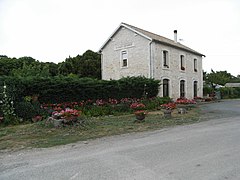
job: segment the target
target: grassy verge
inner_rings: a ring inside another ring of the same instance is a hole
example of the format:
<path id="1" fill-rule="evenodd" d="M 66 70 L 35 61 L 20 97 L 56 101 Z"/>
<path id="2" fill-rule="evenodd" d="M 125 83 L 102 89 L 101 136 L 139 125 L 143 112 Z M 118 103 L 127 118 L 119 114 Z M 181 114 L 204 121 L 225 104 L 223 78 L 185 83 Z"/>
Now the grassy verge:
<path id="1" fill-rule="evenodd" d="M 87 124 L 83 127 L 70 127 L 58 128 L 46 127 L 42 122 L 38 123 L 21 125 L 4 127 L 0 127 L 0 151 L 14 151 L 27 148 L 43 148 L 50 147 L 58 145 L 62 145 L 79 141 L 83 141 L 87 140 L 106 136 L 117 135 L 126 133 L 137 132 L 160 129 L 161 128 L 172 126 L 192 123 L 199 122 L 199 108 L 194 108 L 186 114 L 178 114 L 176 109 L 173 113 L 172 118 L 168 119 L 164 119 L 161 111 L 157 111 L 151 112 L 147 115 L 145 121 L 141 123 L 134 122 L 136 116 L 132 115 L 128 115 L 116 116 L 93 118 L 87 120 Z"/>

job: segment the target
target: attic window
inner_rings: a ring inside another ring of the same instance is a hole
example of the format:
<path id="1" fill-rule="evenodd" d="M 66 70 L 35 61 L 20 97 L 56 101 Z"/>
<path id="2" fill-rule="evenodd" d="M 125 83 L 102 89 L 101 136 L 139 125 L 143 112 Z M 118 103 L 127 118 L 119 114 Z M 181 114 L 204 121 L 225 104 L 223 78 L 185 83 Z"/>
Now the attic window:
<path id="1" fill-rule="evenodd" d="M 127 67 L 128 65 L 128 56 L 127 51 L 122 51 L 121 53 L 122 67 Z"/>

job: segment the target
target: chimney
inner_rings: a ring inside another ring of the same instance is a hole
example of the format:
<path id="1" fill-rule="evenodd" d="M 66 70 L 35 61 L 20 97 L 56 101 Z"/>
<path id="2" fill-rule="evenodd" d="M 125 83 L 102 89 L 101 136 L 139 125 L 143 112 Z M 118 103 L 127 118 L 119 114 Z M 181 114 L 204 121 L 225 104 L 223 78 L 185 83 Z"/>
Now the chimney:
<path id="1" fill-rule="evenodd" d="M 177 44 L 177 30 L 174 30 L 174 40 Z"/>

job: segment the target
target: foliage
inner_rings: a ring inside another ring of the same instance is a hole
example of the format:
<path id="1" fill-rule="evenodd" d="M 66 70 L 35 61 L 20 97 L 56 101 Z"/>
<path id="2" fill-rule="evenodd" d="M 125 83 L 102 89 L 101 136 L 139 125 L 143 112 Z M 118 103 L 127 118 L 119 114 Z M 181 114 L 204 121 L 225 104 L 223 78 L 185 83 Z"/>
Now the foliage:
<path id="1" fill-rule="evenodd" d="M 133 113 L 137 116 L 142 116 L 147 114 L 147 111 L 143 110 L 138 110 Z"/>
<path id="2" fill-rule="evenodd" d="M 178 104 L 196 104 L 196 103 L 195 99 L 179 98 L 178 98 L 175 103 Z"/>
<path id="3" fill-rule="evenodd" d="M 142 103 L 140 103 L 136 102 L 136 103 L 131 104 L 130 108 L 134 110 L 144 110 L 146 106 Z"/>
<path id="4" fill-rule="evenodd" d="M 216 71 L 216 72 L 213 70 L 210 71 L 212 72 L 205 75 L 207 77 L 205 77 L 207 85 L 208 84 L 214 84 L 225 85 L 227 83 L 232 81 L 232 80 L 236 78 L 226 71 Z"/>
<path id="5" fill-rule="evenodd" d="M 31 57 L 12 58 L 2 55 L 0 57 L 0 76 L 5 76 L 30 77 L 36 77 L 34 76 L 43 77 L 51 77 L 60 75 L 67 76 L 70 74 L 74 74 L 78 77 L 88 77 L 100 79 L 101 77 L 101 58 L 99 54 L 88 49 L 82 56 L 78 55 L 75 57 L 71 57 L 67 58 L 62 62 L 57 64 L 50 62 L 40 62 Z"/>
<path id="6" fill-rule="evenodd" d="M 131 114 L 119 116 L 103 117 L 93 118 L 89 118 L 85 119 L 86 123 L 86 126 L 81 126 L 58 128 L 54 128 L 50 126 L 46 126 L 44 121 L 32 124 L 25 124 L 16 126 L 0 127 L 0 135 L 1 139 L 0 144 L 0 151 L 4 150 L 7 152 L 20 150 L 30 148 L 43 148 L 66 144 L 72 143 L 80 141 L 87 141 L 90 139 L 94 139 L 107 136 L 123 134 L 134 132 L 138 132 L 161 129 L 161 128 L 175 126 L 175 125 L 186 124 L 207 120 L 203 118 L 199 118 L 199 109 L 193 109 L 186 114 L 179 114 L 174 111 L 171 119 L 161 119 L 161 115 L 157 114 L 148 113 L 148 117 L 146 121 L 138 124 L 134 123 L 135 116 Z"/>
<path id="7" fill-rule="evenodd" d="M 81 111 L 76 110 L 74 109 L 66 108 L 66 109 L 59 111 L 61 112 L 56 111 L 52 112 L 52 114 L 54 117 L 58 117 L 55 119 L 68 118 L 72 116 L 76 116 L 77 117 L 81 115 Z"/>
<path id="8" fill-rule="evenodd" d="M 158 93 L 159 80 L 150 79 L 143 77 L 129 77 L 123 78 L 119 80 L 110 80 L 110 81 L 87 78 L 65 77 L 30 77 L 32 78 L 14 77 L 0 76 L 0 86 L 2 85 L 1 82 L 5 81 L 13 95 L 14 100 L 21 102 L 25 96 L 39 95 L 39 102 L 51 103 L 72 102 L 91 99 L 95 100 L 98 99 L 102 99 L 106 100 L 110 98 L 117 99 L 121 99 L 127 97 L 131 98 L 152 97 L 156 96 Z"/>
<path id="9" fill-rule="evenodd" d="M 101 58 L 100 54 L 94 52 L 90 50 L 87 50 L 82 56 L 78 55 L 75 57 L 70 57 L 65 59 L 65 61 L 59 64 L 59 74 L 66 76 L 67 76 L 70 74 L 74 74 L 79 76 L 80 77 L 88 77 L 92 78 L 101 79 Z"/>
<path id="10" fill-rule="evenodd" d="M 203 95 L 205 96 L 213 93 L 214 92 L 214 88 L 213 87 L 205 86 L 203 88 Z"/>
<path id="11" fill-rule="evenodd" d="M 30 102 L 28 102 L 22 101 L 24 102 L 20 102 L 16 103 L 16 107 L 15 105 L 16 111 L 16 115 L 19 117 L 24 119 L 25 120 L 29 120 L 29 121 L 36 115 L 35 110 L 33 106 Z"/>
<path id="12" fill-rule="evenodd" d="M 165 104 L 162 104 L 161 106 L 162 108 L 168 110 L 172 110 L 176 108 L 176 103 L 172 102 L 169 103 Z"/>
<path id="13" fill-rule="evenodd" d="M 15 109 L 16 114 L 18 117 L 23 119 L 24 120 L 31 121 L 32 119 L 33 118 L 39 116 L 45 116 L 47 115 L 46 111 L 45 111 L 42 109 L 40 104 L 38 103 L 40 102 L 32 102 L 28 101 L 24 100 L 26 101 L 16 102 Z"/>
<path id="14" fill-rule="evenodd" d="M 83 115 L 90 116 L 96 116 L 113 115 L 118 114 L 129 113 L 133 111 L 130 109 L 137 110 L 144 110 L 142 109 L 152 110 L 156 109 L 162 104 L 158 104 L 164 102 L 170 102 L 164 99 L 166 98 L 160 98 L 158 97 L 159 98 L 149 98 L 147 99 L 143 98 L 139 99 L 135 98 L 123 98 L 119 100 L 115 99 L 111 99 L 111 98 L 107 100 L 97 99 L 96 101 L 92 100 L 88 100 L 77 102 L 70 102 L 51 104 L 42 104 L 43 108 L 46 111 L 51 115 L 53 111 L 57 111 L 60 112 L 65 109 L 67 108 L 74 109 L 81 111 Z M 150 104 L 152 103 L 156 106 L 150 106 L 147 108 L 143 102 L 147 104 Z M 158 100 L 159 103 L 156 104 L 156 99 Z M 163 99 L 163 101 L 159 100 Z"/>
<path id="15" fill-rule="evenodd" d="M 12 70 L 12 75 L 18 77 L 30 77 L 34 76 L 43 77 L 49 77 L 50 75 L 49 70 L 49 66 L 44 64 L 45 65 L 38 63 L 40 62 L 36 62 L 29 64 L 23 63 L 23 66 L 21 68 L 15 69 Z"/>
<path id="16" fill-rule="evenodd" d="M 17 123 L 17 119 L 14 111 L 14 103 L 12 99 L 12 98 L 7 91 L 7 87 L 5 83 L 4 83 L 2 96 L 2 100 L 0 102 L 1 109 L 3 117 L 3 123 L 6 125 L 12 124 L 16 124 Z"/>
<path id="17" fill-rule="evenodd" d="M 222 98 L 226 99 L 231 98 L 231 99 L 234 98 L 240 98 L 240 88 L 225 87 L 221 88 L 220 87 L 220 91 Z"/>

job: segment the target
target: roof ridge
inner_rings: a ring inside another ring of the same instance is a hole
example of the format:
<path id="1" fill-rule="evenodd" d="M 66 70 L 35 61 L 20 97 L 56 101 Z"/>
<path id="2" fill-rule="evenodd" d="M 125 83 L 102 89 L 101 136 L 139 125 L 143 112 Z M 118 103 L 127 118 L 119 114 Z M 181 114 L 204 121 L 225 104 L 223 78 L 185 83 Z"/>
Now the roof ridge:
<path id="1" fill-rule="evenodd" d="M 206 56 L 202 54 L 182 44 L 178 42 L 176 42 L 173 40 L 157 34 L 137 27 L 129 24 L 125 23 L 122 22 L 121 24 L 129 27 L 135 30 L 156 41 L 167 44 L 173 46 L 177 47 L 178 48 L 186 50 L 199 55 L 204 56 Z"/>
<path id="2" fill-rule="evenodd" d="M 158 34 L 151 32 L 147 30 L 145 30 L 141 28 L 135 27 L 137 26 L 130 25 L 126 23 L 121 23 L 126 25 L 134 28 L 137 29 L 144 31 L 148 33 L 150 33 L 154 35 L 159 36 L 163 38 L 167 39 L 174 42 L 175 44 L 175 41 L 169 38 L 167 38 Z M 176 42 L 180 44 L 182 43 Z"/>

